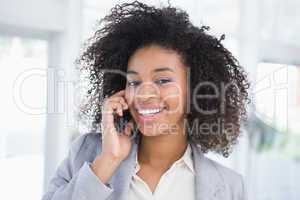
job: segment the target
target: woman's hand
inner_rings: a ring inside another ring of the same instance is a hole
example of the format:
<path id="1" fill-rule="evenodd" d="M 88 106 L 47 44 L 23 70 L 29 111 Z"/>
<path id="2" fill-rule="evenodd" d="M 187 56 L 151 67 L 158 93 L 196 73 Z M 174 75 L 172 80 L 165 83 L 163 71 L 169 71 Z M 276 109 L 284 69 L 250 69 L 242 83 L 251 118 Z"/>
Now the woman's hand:
<path id="1" fill-rule="evenodd" d="M 131 131 L 133 127 L 133 122 L 131 121 L 127 123 L 123 132 L 124 133 L 118 133 L 115 127 L 114 122 L 114 118 L 113 113 L 116 113 L 119 117 L 123 117 L 123 110 L 128 110 L 128 105 L 124 97 L 126 91 L 122 90 L 105 100 L 102 109 L 102 121 L 101 125 L 102 129 L 102 153 L 110 156 L 113 158 L 121 161 L 127 157 L 130 151 L 132 145 L 130 137 Z"/>
<path id="2" fill-rule="evenodd" d="M 131 149 L 132 144 L 132 140 L 130 138 L 133 127 L 133 122 L 132 120 L 126 124 L 124 131 L 122 133 L 118 133 L 115 127 L 114 122 L 114 113 L 122 117 L 123 115 L 123 110 L 128 109 L 128 105 L 124 97 L 126 91 L 122 90 L 107 98 L 104 102 L 102 108 L 102 119 L 101 123 L 102 137 L 102 149 L 101 153 L 97 156 L 92 165 L 92 169 L 96 174 L 103 182 L 107 182 L 114 172 L 118 166 L 128 155 Z"/>

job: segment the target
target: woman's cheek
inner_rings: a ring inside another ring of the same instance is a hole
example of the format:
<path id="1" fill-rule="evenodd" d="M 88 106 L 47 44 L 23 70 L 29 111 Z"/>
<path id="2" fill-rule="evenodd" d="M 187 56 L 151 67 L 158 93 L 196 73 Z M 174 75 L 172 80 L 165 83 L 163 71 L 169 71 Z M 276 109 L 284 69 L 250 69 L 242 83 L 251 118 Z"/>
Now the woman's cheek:
<path id="1" fill-rule="evenodd" d="M 166 87 L 162 92 L 163 98 L 164 103 L 166 103 L 168 107 L 168 114 L 173 114 L 181 110 L 181 106 L 180 103 L 182 100 L 181 93 L 177 86 L 171 85 L 170 87 Z"/>
<path id="2" fill-rule="evenodd" d="M 174 87 L 165 87 L 165 88 L 160 90 L 162 99 L 162 103 L 164 103 L 167 107 L 168 108 L 167 110 L 169 114 L 175 113 L 174 112 L 174 108 L 175 110 L 177 106 L 176 106 L 177 93 L 178 92 L 174 91 Z"/>

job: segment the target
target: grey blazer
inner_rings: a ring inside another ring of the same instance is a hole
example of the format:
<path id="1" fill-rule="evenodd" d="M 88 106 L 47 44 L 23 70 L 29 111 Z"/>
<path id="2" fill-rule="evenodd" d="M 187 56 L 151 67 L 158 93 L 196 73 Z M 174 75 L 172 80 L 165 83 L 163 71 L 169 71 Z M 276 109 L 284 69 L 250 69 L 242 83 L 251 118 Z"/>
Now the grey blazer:
<path id="1" fill-rule="evenodd" d="M 90 165 L 98 154 L 101 152 L 101 137 L 99 133 L 88 133 L 77 138 L 71 145 L 68 156 L 64 160 L 57 169 L 49 184 L 49 186 L 45 194 L 43 195 L 42 200 L 127 200 L 130 180 L 134 172 L 135 157 L 137 152 L 138 144 L 134 142 L 130 154 L 119 166 L 115 173 L 107 184 L 102 183 L 98 178 L 91 170 Z M 194 166 L 196 174 L 195 182 L 196 188 L 196 200 L 246 200 L 246 192 L 242 176 L 230 169 L 225 167 L 210 159 L 204 156 L 197 145 L 191 142 L 193 156 Z"/>

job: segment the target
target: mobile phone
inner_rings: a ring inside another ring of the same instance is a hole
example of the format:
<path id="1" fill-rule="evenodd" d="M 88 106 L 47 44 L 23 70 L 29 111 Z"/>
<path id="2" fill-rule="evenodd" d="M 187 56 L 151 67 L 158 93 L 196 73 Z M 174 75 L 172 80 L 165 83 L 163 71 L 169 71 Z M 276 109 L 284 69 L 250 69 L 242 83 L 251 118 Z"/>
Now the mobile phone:
<path id="1" fill-rule="evenodd" d="M 132 118 L 131 114 L 130 114 L 129 110 L 123 110 L 123 116 L 121 117 L 116 113 L 114 113 L 114 124 L 116 129 L 119 134 L 122 134 L 126 126 L 126 125 Z M 138 127 L 134 122 L 133 129 L 131 129 L 131 134 L 130 138 L 136 141 L 140 140 L 139 139 L 139 131 Z"/>
<path id="2" fill-rule="evenodd" d="M 123 115 L 122 117 L 120 116 L 116 113 L 114 113 L 114 123 L 116 130 L 120 133 L 124 131 L 126 125 L 130 120 L 132 118 L 130 113 L 128 109 L 127 110 L 123 110 Z"/>

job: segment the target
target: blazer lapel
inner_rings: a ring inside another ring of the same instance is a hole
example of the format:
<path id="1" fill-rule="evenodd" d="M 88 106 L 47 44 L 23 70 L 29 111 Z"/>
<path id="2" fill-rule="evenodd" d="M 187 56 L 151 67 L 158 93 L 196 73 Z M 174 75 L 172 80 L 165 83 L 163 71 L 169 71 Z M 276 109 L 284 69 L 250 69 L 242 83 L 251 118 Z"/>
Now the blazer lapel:
<path id="1" fill-rule="evenodd" d="M 129 190 L 131 178 L 132 177 L 134 173 L 135 161 L 138 145 L 137 143 L 133 142 L 131 151 L 127 158 L 121 163 L 116 171 L 116 172 L 112 177 L 108 183 L 112 185 L 114 189 L 114 191 L 118 191 L 117 192 L 113 192 L 111 196 L 110 197 L 111 200 L 126 200 L 128 197 Z"/>
<path id="2" fill-rule="evenodd" d="M 196 200 L 215 200 L 226 199 L 225 196 L 225 187 L 224 182 L 221 176 L 214 165 L 209 159 L 205 157 L 198 146 L 193 142 L 191 142 L 191 144 L 193 155 L 194 164 L 196 176 Z"/>

